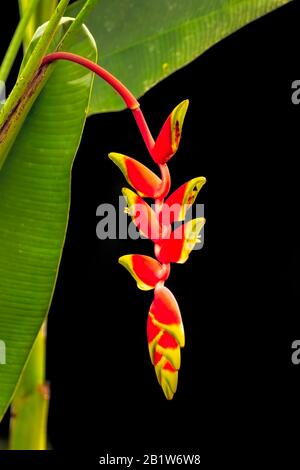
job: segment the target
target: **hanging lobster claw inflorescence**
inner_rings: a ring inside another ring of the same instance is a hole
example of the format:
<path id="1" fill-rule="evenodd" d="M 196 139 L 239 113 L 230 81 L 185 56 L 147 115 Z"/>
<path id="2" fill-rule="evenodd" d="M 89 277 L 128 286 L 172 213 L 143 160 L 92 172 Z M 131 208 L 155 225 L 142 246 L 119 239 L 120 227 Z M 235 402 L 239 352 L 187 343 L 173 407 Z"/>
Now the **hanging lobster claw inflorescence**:
<path id="1" fill-rule="evenodd" d="M 172 231 L 172 224 L 178 222 L 185 221 L 186 213 L 194 202 L 200 190 L 206 181 L 204 177 L 195 178 L 182 185 L 165 200 L 170 188 L 170 174 L 166 163 L 177 151 L 181 136 L 183 122 L 188 106 L 188 100 L 185 100 L 176 107 L 165 122 L 150 153 L 154 161 L 159 165 L 161 177 L 133 158 L 117 153 L 110 153 L 109 157 L 122 171 L 127 181 L 137 193 L 124 187 L 122 191 L 127 201 L 126 211 L 130 216 L 142 235 L 153 241 L 156 259 L 148 256 L 133 254 L 123 256 L 118 260 L 132 275 L 140 289 L 145 290 L 154 289 L 154 299 L 150 307 L 147 323 L 147 334 L 150 358 L 155 370 L 157 378 L 167 399 L 172 399 L 177 389 L 178 375 L 181 359 L 180 349 L 184 346 L 185 340 L 184 330 L 180 311 L 176 299 L 169 289 L 164 286 L 164 282 L 168 279 L 170 272 L 170 263 L 184 263 L 187 259 L 195 244 L 199 242 L 200 233 L 206 220 L 202 217 L 186 221 Z M 154 199 L 154 208 L 144 201 L 144 197 Z"/>

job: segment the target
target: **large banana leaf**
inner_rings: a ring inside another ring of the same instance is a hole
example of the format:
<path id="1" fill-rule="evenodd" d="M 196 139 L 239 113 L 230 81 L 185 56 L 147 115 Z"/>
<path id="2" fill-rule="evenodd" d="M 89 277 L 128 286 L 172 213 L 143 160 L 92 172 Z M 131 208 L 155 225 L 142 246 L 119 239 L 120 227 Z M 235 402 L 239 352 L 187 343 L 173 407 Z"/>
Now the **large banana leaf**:
<path id="1" fill-rule="evenodd" d="M 138 98 L 158 82 L 194 59 L 223 38 L 255 19 L 292 0 L 121 0 L 98 0 L 97 5 L 92 14 L 87 18 L 86 23 L 93 35 L 101 52 L 100 57 L 101 65 L 109 70 L 125 83 Z M 120 98 L 103 82 L 95 80 L 89 114 L 122 109 L 124 105 Z M 83 4 L 83 0 L 79 0 L 68 7 L 67 11 L 72 17 Z"/>
<path id="2" fill-rule="evenodd" d="M 35 339 L 48 311 L 55 283 L 67 226 L 70 198 L 70 174 L 73 160 L 79 144 L 86 116 L 92 82 L 92 73 L 72 63 L 61 62 L 51 66 L 53 71 L 46 84 L 33 105 L 8 155 L 0 173 L 0 338 L 6 343 L 7 365 L 0 365 L 0 420 L 6 410 Z M 96 46 L 92 37 L 86 28 L 82 26 L 73 32 L 71 39 L 63 48 L 93 60 L 97 60 Z"/>

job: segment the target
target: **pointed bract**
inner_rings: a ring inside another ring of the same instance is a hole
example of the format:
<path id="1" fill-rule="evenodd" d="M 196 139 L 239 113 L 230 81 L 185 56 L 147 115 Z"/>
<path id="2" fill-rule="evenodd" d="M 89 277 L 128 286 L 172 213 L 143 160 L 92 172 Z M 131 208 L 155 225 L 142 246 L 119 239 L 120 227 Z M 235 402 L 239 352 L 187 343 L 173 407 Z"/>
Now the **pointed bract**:
<path id="1" fill-rule="evenodd" d="M 168 239 L 162 240 L 156 253 L 159 261 L 166 264 L 173 262 L 183 264 L 188 258 L 190 253 L 194 248 L 196 244 L 200 242 L 199 235 L 205 223 L 205 219 L 201 217 L 199 218 L 193 219 L 178 227 L 173 231 Z"/>
<path id="2" fill-rule="evenodd" d="M 167 223 L 172 224 L 173 222 L 182 221 L 185 219 L 186 213 L 191 206 L 194 202 L 199 192 L 203 186 L 206 182 L 206 179 L 203 177 L 199 177 L 191 180 L 187 182 L 182 185 L 175 191 L 170 195 L 164 203 L 161 211 L 159 217 L 160 222 L 165 224 Z"/>
<path id="3" fill-rule="evenodd" d="M 189 100 L 184 100 L 174 109 L 165 122 L 156 140 L 154 148 L 152 154 L 154 161 L 158 164 L 165 164 L 176 152 L 178 148 L 180 141 L 184 119 L 186 114 L 189 103 Z"/>
<path id="4" fill-rule="evenodd" d="M 158 191 L 161 186 L 162 182 L 160 178 L 153 172 L 143 164 L 132 158 L 121 154 L 112 152 L 108 155 L 111 160 L 118 166 L 124 175 L 127 181 L 137 192 L 141 197 L 147 197 L 154 198 Z"/>
<path id="5" fill-rule="evenodd" d="M 162 232 L 157 216 L 151 207 L 139 196 L 128 188 L 123 188 L 122 192 L 127 201 L 128 206 L 127 213 L 131 216 L 133 221 L 139 230 L 142 235 L 154 241 L 156 241 L 162 238 L 161 232 Z"/>
<path id="6" fill-rule="evenodd" d="M 155 259 L 151 257 L 137 254 L 133 254 L 131 255 L 126 255 L 119 258 L 119 263 L 123 265 L 130 273 L 136 281 L 139 289 L 144 290 L 150 290 L 154 288 L 161 281 L 167 279 L 169 272 Z"/>

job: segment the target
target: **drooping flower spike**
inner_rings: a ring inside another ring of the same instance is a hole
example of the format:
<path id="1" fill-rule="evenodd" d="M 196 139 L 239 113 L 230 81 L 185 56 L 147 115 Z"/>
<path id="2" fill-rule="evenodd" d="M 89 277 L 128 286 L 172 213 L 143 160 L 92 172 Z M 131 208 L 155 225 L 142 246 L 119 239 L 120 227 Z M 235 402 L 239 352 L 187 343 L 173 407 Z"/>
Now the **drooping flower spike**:
<path id="1" fill-rule="evenodd" d="M 136 190 L 137 194 L 126 188 L 122 190 L 127 202 L 127 211 L 142 234 L 153 241 L 156 259 L 148 256 L 136 254 L 122 256 L 119 261 L 132 275 L 141 290 L 154 290 L 154 299 L 150 307 L 147 323 L 147 335 L 150 358 L 155 370 L 157 378 L 167 399 L 171 400 L 176 392 L 181 358 L 180 349 L 184 346 L 185 340 L 180 310 L 173 294 L 163 285 L 170 275 L 170 263 L 184 263 L 199 239 L 205 220 L 201 218 L 185 221 L 187 211 L 193 203 L 206 180 L 202 177 L 195 178 L 181 186 L 164 201 L 170 191 L 171 181 L 167 163 L 177 151 L 181 137 L 183 123 L 189 103 L 187 99 L 175 107 L 163 125 L 156 141 L 154 141 L 138 102 L 131 92 L 112 74 L 97 64 L 85 58 L 72 53 L 59 51 L 48 54 L 42 59 L 41 67 L 45 67 L 52 62 L 60 59 L 72 61 L 91 70 L 112 86 L 122 98 L 132 112 L 142 137 L 153 160 L 159 167 L 160 177 L 135 159 L 116 153 L 108 154 L 112 161 L 120 168 L 131 187 Z M 154 210 L 141 198 L 154 198 Z M 182 225 L 172 230 L 172 224 L 184 221 Z"/>
<path id="2" fill-rule="evenodd" d="M 123 188 L 122 191 L 123 194 L 126 199 L 128 207 L 124 210 L 131 216 L 133 221 L 143 236 L 150 239 L 155 242 L 161 241 L 162 237 L 162 232 L 163 228 L 158 219 L 157 215 L 153 209 L 139 196 L 128 188 Z"/>
<path id="3" fill-rule="evenodd" d="M 157 378 L 167 399 L 171 401 L 177 389 L 178 375 L 181 359 L 180 349 L 184 346 L 184 331 L 180 311 L 174 295 L 163 285 L 170 275 L 170 263 L 185 263 L 195 245 L 200 242 L 200 233 L 206 220 L 202 217 L 185 221 L 186 215 L 206 181 L 204 177 L 195 178 L 183 184 L 165 200 L 170 188 L 170 179 L 166 163 L 174 154 L 178 148 L 182 127 L 183 120 L 187 109 L 188 101 L 186 100 L 175 108 L 165 123 L 153 148 L 151 155 L 153 159 L 159 166 L 161 173 L 161 178 L 144 165 L 132 158 L 121 154 L 113 153 L 109 154 L 109 158 L 120 168 L 127 181 L 138 193 L 126 188 L 121 189 L 127 202 L 127 207 L 126 211 L 130 216 L 142 235 L 153 241 L 156 259 L 148 256 L 134 254 L 122 256 L 118 261 L 131 273 L 141 291 L 154 289 L 154 298 L 149 311 L 147 323 L 147 335 L 150 358 L 155 370 Z M 154 198 L 154 208 L 144 201 L 143 197 Z M 186 222 L 172 230 L 172 223 Z"/>

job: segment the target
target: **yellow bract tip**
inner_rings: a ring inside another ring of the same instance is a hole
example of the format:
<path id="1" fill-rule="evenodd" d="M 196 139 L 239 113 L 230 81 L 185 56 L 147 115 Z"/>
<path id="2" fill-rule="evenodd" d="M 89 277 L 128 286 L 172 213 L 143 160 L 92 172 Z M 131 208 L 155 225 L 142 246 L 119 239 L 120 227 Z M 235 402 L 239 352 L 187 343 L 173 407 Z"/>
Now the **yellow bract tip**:
<path id="1" fill-rule="evenodd" d="M 176 152 L 180 141 L 184 119 L 189 105 L 189 101 L 188 98 L 177 105 L 173 111 L 171 115 L 171 121 L 172 143 L 172 149 L 174 153 Z"/>

